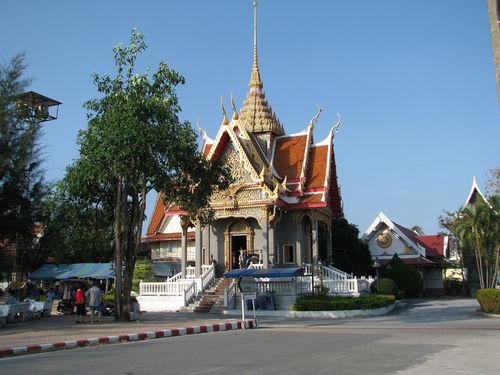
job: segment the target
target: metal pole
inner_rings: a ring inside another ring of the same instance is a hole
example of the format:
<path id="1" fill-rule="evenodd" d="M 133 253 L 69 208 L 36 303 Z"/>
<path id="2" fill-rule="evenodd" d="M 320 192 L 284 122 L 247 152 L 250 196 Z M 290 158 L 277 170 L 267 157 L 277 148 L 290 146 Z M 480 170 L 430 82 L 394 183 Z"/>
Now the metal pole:
<path id="1" fill-rule="evenodd" d="M 252 299 L 253 314 L 254 320 L 254 327 L 257 328 L 257 321 L 255 307 L 255 299 Z"/>
<path id="2" fill-rule="evenodd" d="M 245 330 L 245 304 L 244 295 L 245 294 L 241 293 L 241 299 L 242 317 L 242 329 Z"/>

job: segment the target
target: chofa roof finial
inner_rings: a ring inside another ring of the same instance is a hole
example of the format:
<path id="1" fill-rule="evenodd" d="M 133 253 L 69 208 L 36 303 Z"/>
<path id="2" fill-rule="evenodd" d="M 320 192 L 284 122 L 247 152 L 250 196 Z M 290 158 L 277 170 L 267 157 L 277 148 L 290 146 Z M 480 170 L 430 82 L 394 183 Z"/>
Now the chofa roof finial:
<path id="1" fill-rule="evenodd" d="M 317 111 L 316 115 L 312 118 L 309 124 L 309 125 L 313 129 L 316 122 L 319 117 L 322 110 L 321 109 L 319 105 L 317 105 Z"/>
<path id="2" fill-rule="evenodd" d="M 226 112 L 224 107 L 223 98 L 221 95 L 221 109 L 223 116 L 223 125 L 227 125 L 229 123 Z"/>
<path id="3" fill-rule="evenodd" d="M 232 119 L 234 120 L 238 120 L 239 119 L 239 115 L 237 111 L 236 106 L 234 102 L 233 94 L 231 91 L 231 104 L 233 111 Z"/>

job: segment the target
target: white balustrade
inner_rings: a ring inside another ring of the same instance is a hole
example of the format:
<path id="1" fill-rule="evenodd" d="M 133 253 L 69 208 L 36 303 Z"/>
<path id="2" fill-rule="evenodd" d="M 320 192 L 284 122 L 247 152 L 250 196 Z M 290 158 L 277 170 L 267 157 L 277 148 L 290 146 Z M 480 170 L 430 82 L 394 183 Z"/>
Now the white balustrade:
<path id="1" fill-rule="evenodd" d="M 203 265 L 202 268 L 201 284 L 201 288 L 200 292 L 204 292 L 206 288 L 212 285 L 215 279 L 215 269 L 214 265 Z"/>
<path id="2" fill-rule="evenodd" d="M 197 293 L 197 285 L 195 281 L 191 280 L 189 284 L 186 284 L 187 286 L 183 291 L 182 293 L 184 301 L 184 306 L 186 306 L 196 297 Z"/>
<path id="3" fill-rule="evenodd" d="M 235 308 L 236 297 L 237 291 L 237 283 L 238 282 L 234 281 L 224 290 L 224 307 L 227 308 Z"/>
<path id="4" fill-rule="evenodd" d="M 248 269 L 264 269 L 264 265 L 261 263 L 255 263 L 251 262 L 248 267 Z"/>
<path id="5" fill-rule="evenodd" d="M 195 278 L 196 276 L 195 271 L 195 267 L 191 266 L 187 266 L 189 267 L 186 267 L 186 278 Z"/>
<path id="6" fill-rule="evenodd" d="M 171 277 L 165 281 L 170 283 L 179 281 L 182 277 L 182 272 L 180 272 Z"/>
<path id="7" fill-rule="evenodd" d="M 185 279 L 181 279 L 176 282 L 140 282 L 140 295 L 145 296 L 179 296 L 183 294 L 184 289 L 194 281 Z"/>

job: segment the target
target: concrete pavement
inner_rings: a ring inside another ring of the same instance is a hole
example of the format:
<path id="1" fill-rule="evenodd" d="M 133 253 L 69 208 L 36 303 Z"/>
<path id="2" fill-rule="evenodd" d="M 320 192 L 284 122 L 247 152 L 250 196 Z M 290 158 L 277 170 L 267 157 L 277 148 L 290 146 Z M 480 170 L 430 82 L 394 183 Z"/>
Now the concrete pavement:
<path id="1" fill-rule="evenodd" d="M 324 321 L 273 319 L 260 319 L 260 330 L 226 332 L 215 335 L 190 336 L 110 346 L 86 348 L 75 350 L 34 355 L 0 360 L 2 372 L 13 374 L 25 373 L 27 368 L 39 374 L 175 374 L 280 374 L 284 373 L 301 374 L 482 374 L 497 374 L 500 367 L 498 352 L 500 345 L 500 321 L 483 317 L 477 310 L 477 302 L 470 299 L 430 299 L 410 301 L 407 308 L 384 317 L 349 320 Z"/>

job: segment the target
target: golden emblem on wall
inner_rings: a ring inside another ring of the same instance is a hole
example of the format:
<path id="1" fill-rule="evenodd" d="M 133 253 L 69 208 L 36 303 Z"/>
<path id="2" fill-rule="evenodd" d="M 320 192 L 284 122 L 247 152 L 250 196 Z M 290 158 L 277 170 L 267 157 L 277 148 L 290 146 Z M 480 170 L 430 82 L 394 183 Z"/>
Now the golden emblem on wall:
<path id="1" fill-rule="evenodd" d="M 381 248 L 385 249 L 390 247 L 392 243 L 392 237 L 390 233 L 391 232 L 385 231 L 379 234 L 376 239 L 377 245 Z"/>

